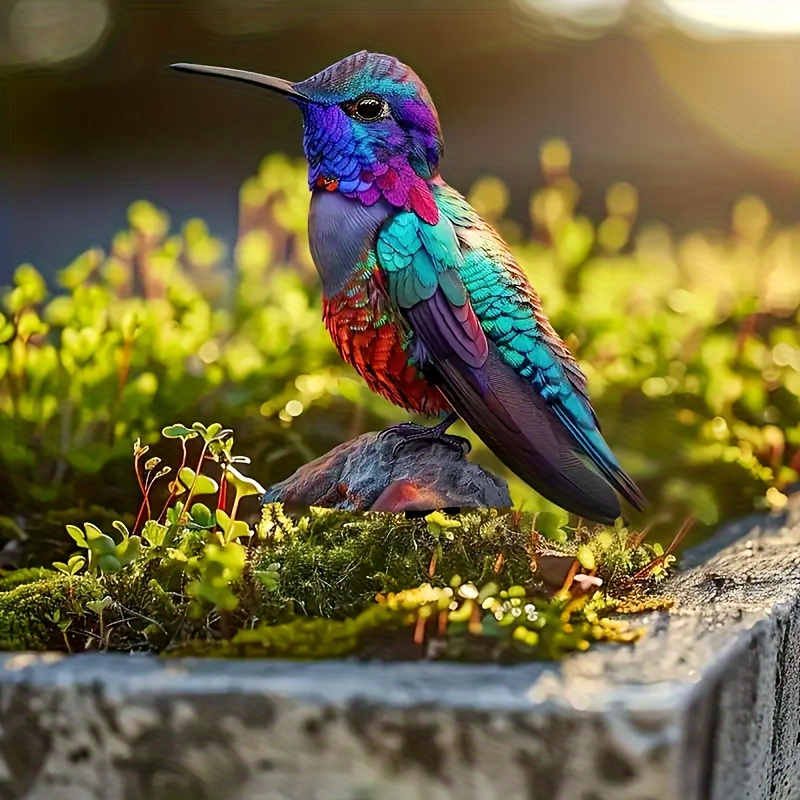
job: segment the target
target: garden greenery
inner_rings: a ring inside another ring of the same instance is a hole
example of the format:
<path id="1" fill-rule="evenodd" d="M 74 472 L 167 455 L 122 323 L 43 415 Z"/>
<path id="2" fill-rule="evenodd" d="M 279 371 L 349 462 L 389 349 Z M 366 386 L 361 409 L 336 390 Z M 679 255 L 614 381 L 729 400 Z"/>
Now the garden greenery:
<path id="1" fill-rule="evenodd" d="M 1 299 L 0 334 L 0 540 L 4 560 L 26 575 L 57 561 L 51 581 L 61 639 L 69 641 L 76 624 L 55 597 L 73 597 L 85 614 L 89 601 L 128 605 L 113 593 L 116 576 L 137 574 L 154 561 L 183 575 L 179 592 L 193 610 L 210 603 L 228 629 L 216 632 L 233 648 L 260 629 L 255 621 L 225 621 L 246 606 L 276 624 L 286 622 L 272 605 L 278 596 L 268 586 L 300 559 L 301 549 L 275 553 L 256 570 L 267 583 L 251 582 L 243 597 L 230 588 L 252 571 L 253 547 L 241 545 L 257 512 L 256 489 L 285 477 L 295 468 L 353 435 L 403 419 L 403 413 L 369 392 L 337 355 L 320 320 L 320 289 L 307 247 L 305 165 L 272 155 L 242 188 L 239 236 L 231 253 L 198 219 L 173 232 L 166 214 L 144 201 L 130 207 L 128 228 L 116 236 L 107 252 L 93 248 L 60 271 L 52 288 L 32 265 L 21 265 Z M 570 174 L 570 151 L 557 139 L 541 148 L 543 184 L 531 199 L 529 225 L 507 219 L 508 193 L 497 179 L 483 177 L 468 194 L 473 205 L 505 235 L 543 299 L 544 307 L 583 367 L 605 435 L 652 503 L 646 521 L 660 541 L 668 540 L 688 515 L 699 520 L 695 532 L 757 507 L 779 509 L 786 503 L 785 490 L 800 474 L 800 225 L 776 223 L 762 199 L 745 195 L 734 204 L 729 229 L 673 235 L 663 224 L 637 221 L 637 192 L 626 182 L 609 187 L 604 218 L 594 223 L 579 211 L 580 189 Z M 354 595 L 345 617 L 352 622 L 357 607 L 374 617 L 407 616 L 409 604 L 463 609 L 455 576 L 483 591 L 490 578 L 471 564 L 422 589 L 419 570 L 394 583 L 370 578 Z M 237 445 L 253 459 L 246 479 L 225 447 L 232 440 L 228 429 L 174 427 L 174 419 L 223 419 L 236 431 Z M 368 523 L 352 543 L 329 548 L 347 559 L 366 530 L 415 536 L 423 522 Z M 552 508 L 511 475 L 512 497 L 530 514 Z M 473 457 L 501 473 L 502 468 L 478 442 Z M 21 609 L 37 589 L 23 582 L 2 597 L 18 592 Z M 316 512 L 292 526 L 321 525 L 336 519 Z M 313 592 L 345 591 L 330 574 Z M 173 634 L 155 644 L 140 630 L 138 645 L 162 649 Z M 160 619 L 151 597 L 136 613 Z M 345 621 L 340 612 L 313 624 L 334 626 Z M 130 444 L 137 440 L 136 470 L 130 470 Z M 164 609 L 177 601 L 162 585 Z M 385 598 L 379 612 L 369 602 L 377 593 Z M 181 552 L 190 566 L 175 567 Z M 257 536 L 259 553 L 269 540 Z"/>
<path id="2" fill-rule="evenodd" d="M 266 504 L 254 527 L 238 517 L 243 497 L 263 495 L 263 487 L 236 468 L 249 460 L 233 454 L 233 432 L 216 423 L 166 426 L 163 436 L 181 441 L 179 464 L 166 466 L 137 441 L 134 446 L 134 465 L 143 496 L 133 530 L 117 519 L 105 530 L 92 523 L 66 526 L 78 552 L 48 569 L 15 570 L 0 580 L 0 646 L 13 649 L 148 650 L 173 655 L 247 655 L 318 658 L 355 654 L 385 657 L 515 660 L 526 658 L 556 658 L 600 640 L 631 641 L 639 634 L 629 623 L 612 618 L 618 611 L 663 606 L 669 602 L 652 591 L 666 575 L 674 556 L 620 525 L 609 529 L 567 528 L 566 514 L 482 510 L 451 516 L 435 510 L 423 518 L 370 512 L 359 514 L 316 508 L 297 518 L 288 517 L 280 504 Z M 166 502 L 154 503 L 159 485 L 164 484 Z"/>

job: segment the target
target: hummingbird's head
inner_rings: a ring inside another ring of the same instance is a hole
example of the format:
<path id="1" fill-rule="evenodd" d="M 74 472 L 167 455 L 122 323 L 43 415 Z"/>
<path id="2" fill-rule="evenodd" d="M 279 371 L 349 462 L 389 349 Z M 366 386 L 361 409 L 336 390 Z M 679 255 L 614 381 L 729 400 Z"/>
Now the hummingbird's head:
<path id="1" fill-rule="evenodd" d="M 339 191 L 371 205 L 382 196 L 394 206 L 412 208 L 428 221 L 435 222 L 438 215 L 426 181 L 437 176 L 443 147 L 437 113 L 427 89 L 414 72 L 394 57 L 362 51 L 344 58 L 308 79 L 296 83 L 244 71 L 177 63 L 174 68 L 252 82 L 286 95 L 300 107 L 303 117 L 305 154 L 309 164 L 309 185 Z"/>

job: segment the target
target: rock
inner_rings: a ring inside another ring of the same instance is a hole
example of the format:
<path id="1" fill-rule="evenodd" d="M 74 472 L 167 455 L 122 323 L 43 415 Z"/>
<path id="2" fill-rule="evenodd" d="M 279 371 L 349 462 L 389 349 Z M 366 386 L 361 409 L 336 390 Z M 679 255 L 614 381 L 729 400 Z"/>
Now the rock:
<path id="1" fill-rule="evenodd" d="M 467 460 L 463 451 L 441 441 L 419 440 L 406 442 L 394 454 L 394 449 L 401 438 L 390 429 L 383 436 L 373 432 L 364 434 L 335 448 L 325 455 L 303 466 L 287 479 L 270 487 L 264 497 L 264 502 L 280 502 L 297 507 L 317 506 L 356 511 L 372 510 L 394 512 L 476 508 L 509 508 L 511 503 L 506 482 Z"/>

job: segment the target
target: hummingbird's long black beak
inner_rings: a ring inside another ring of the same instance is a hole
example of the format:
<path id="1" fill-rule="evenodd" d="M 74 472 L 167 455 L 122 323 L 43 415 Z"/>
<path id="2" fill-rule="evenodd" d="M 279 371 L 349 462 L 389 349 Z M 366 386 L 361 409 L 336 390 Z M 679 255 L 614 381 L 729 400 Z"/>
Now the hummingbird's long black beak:
<path id="1" fill-rule="evenodd" d="M 284 95 L 307 101 L 305 96 L 295 89 L 290 81 L 253 72 L 229 68 L 202 65 L 186 63 L 171 64 L 172 69 L 186 72 L 210 75 L 254 84 L 270 89 Z"/>

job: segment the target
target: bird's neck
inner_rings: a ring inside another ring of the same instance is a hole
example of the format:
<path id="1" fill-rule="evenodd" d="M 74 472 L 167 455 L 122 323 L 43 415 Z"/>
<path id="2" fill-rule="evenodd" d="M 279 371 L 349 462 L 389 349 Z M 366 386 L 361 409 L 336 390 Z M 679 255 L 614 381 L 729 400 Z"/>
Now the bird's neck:
<path id="1" fill-rule="evenodd" d="M 312 257 L 322 280 L 324 294 L 328 298 L 335 297 L 362 274 L 369 271 L 369 255 L 380 227 L 396 210 L 382 195 L 369 205 L 359 201 L 358 197 L 349 197 L 338 191 L 320 187 L 313 190 L 309 217 L 309 242 Z"/>
<path id="2" fill-rule="evenodd" d="M 431 224 L 438 222 L 439 214 L 433 195 L 432 186 L 439 181 L 438 176 L 426 179 L 417 173 L 404 156 L 393 156 L 383 163 L 351 167 L 347 176 L 342 176 L 333 164 L 326 165 L 324 159 L 309 168 L 309 185 L 311 189 L 337 192 L 368 207 L 382 201 L 397 209 L 414 211 L 420 218 Z"/>

